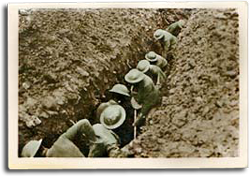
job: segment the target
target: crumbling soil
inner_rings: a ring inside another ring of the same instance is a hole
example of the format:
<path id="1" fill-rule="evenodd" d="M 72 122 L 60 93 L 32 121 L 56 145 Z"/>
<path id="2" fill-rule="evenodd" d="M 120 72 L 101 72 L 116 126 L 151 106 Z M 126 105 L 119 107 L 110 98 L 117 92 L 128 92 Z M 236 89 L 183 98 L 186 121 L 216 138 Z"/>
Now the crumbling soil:
<path id="1" fill-rule="evenodd" d="M 178 37 L 179 42 L 173 54 L 174 54 L 171 68 L 167 83 L 163 91 L 164 94 L 161 106 L 152 111 L 147 121 L 147 125 L 143 127 L 144 131 L 133 143 L 131 148 L 136 157 L 166 157 L 170 158 L 189 157 L 234 157 L 238 156 L 239 134 L 239 50 L 238 13 L 233 9 L 218 10 L 206 9 L 193 10 L 191 15 L 186 25 L 182 30 Z"/>
<path id="2" fill-rule="evenodd" d="M 109 100 L 108 90 L 116 83 L 125 83 L 123 76 L 141 60 L 148 51 L 153 50 L 158 53 L 162 53 L 161 45 L 153 39 L 153 32 L 159 28 L 166 29 L 168 25 L 180 19 L 188 19 L 187 23 L 178 36 L 178 42 L 176 49 L 172 51 L 173 55 L 168 58 L 169 64 L 166 72 L 168 78 L 161 90 L 163 98 L 160 106 L 151 111 L 146 123 L 137 139 L 131 142 L 130 150 L 138 157 L 233 157 L 238 156 L 239 130 L 239 65 L 238 14 L 232 9 L 217 10 L 207 9 L 102 9 L 39 9 L 20 11 L 19 17 L 19 155 L 23 146 L 30 140 L 44 138 L 44 145 L 50 147 L 57 138 L 78 120 L 86 118 L 94 124 L 96 107 L 101 103 Z M 85 143 L 79 142 L 79 146 Z"/>
<path id="3" fill-rule="evenodd" d="M 164 27 L 181 18 L 187 18 L 191 10 L 171 9 L 69 9 L 29 9 L 27 10 L 21 10 L 19 14 L 19 124 L 19 154 L 26 143 L 30 140 L 44 138 L 44 145 L 50 147 L 59 135 L 66 131 L 74 122 L 85 118 L 91 121 L 95 119 L 95 110 L 100 103 L 108 100 L 106 93 L 115 83 L 121 83 L 126 84 L 123 78 L 130 68 L 135 67 L 138 61 L 144 58 L 145 53 L 151 50 L 161 53 L 160 45 L 153 40 L 153 33 L 156 29 Z"/>

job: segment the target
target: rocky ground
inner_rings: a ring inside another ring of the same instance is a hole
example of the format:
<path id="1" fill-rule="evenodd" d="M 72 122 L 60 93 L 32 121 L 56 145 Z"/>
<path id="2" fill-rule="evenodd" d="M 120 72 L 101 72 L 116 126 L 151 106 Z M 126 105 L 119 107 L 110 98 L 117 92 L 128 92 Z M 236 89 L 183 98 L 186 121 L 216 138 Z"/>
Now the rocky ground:
<path id="1" fill-rule="evenodd" d="M 151 113 L 141 135 L 131 143 L 130 150 L 138 157 L 216 157 L 237 156 L 238 142 L 238 119 L 239 79 L 238 28 L 238 17 L 234 10 L 200 10 L 164 9 L 91 9 L 81 10 L 73 9 L 47 10 L 42 9 L 38 10 L 21 10 L 19 16 L 19 132 L 19 154 L 24 144 L 33 139 L 45 138 L 44 145 L 50 147 L 57 137 L 65 131 L 76 121 L 85 118 L 94 120 L 96 107 L 102 102 L 108 100 L 107 91 L 116 83 L 122 83 L 126 84 L 123 78 L 130 68 L 135 67 L 138 61 L 144 58 L 145 53 L 150 50 L 154 50 L 159 53 L 163 52 L 160 45 L 153 40 L 153 32 L 159 28 L 165 29 L 170 24 L 180 19 L 189 19 L 186 25 L 178 36 L 179 42 L 167 69 L 168 79 L 162 90 L 163 99 L 162 104 Z"/>
<path id="2" fill-rule="evenodd" d="M 178 37 L 179 42 L 174 52 L 174 57 L 172 62 L 172 66 L 164 92 L 162 104 L 159 108 L 152 112 L 148 120 L 148 125 L 144 127 L 144 132 L 133 144 L 133 151 L 140 157 L 233 157 L 238 156 L 239 132 L 239 67 L 238 14 L 233 10 L 194 10 L 185 27 L 181 32 Z"/>

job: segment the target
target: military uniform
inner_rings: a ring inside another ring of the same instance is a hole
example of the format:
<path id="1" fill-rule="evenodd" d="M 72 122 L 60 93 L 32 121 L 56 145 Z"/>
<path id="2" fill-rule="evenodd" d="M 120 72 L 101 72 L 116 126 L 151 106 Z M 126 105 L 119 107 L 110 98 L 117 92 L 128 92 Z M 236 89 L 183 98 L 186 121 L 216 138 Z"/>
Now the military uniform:
<path id="1" fill-rule="evenodd" d="M 124 122 L 126 115 L 125 111 L 122 107 L 118 105 L 114 105 L 107 108 L 101 115 L 101 124 L 96 124 L 92 126 L 87 119 L 80 120 L 74 125 L 68 129 L 65 133 L 60 136 L 50 149 L 47 150 L 45 156 L 48 157 L 85 157 L 81 151 L 73 142 L 76 137 L 81 137 L 88 141 L 89 151 L 88 157 L 102 157 L 106 155 L 114 157 L 121 157 L 125 156 L 119 148 L 119 137 L 110 129 L 114 129 L 118 127 Z M 27 144 L 23 149 L 22 154 L 23 157 L 34 157 L 38 151 L 41 144 L 41 140 L 39 141 L 32 141 Z"/>
<path id="2" fill-rule="evenodd" d="M 166 75 L 165 74 L 161 69 L 161 68 L 155 65 L 150 65 L 149 61 L 145 60 L 142 60 L 138 63 L 137 68 L 138 70 L 150 76 L 156 85 L 160 85 L 160 83 L 161 83 L 166 79 Z"/>
<path id="3" fill-rule="evenodd" d="M 101 103 L 98 107 L 96 111 L 96 117 L 95 122 L 99 122 L 100 116 L 103 111 L 108 107 L 112 105 L 118 105 L 118 103 L 117 102 L 113 100 L 109 100 L 108 102 Z"/>
<path id="4" fill-rule="evenodd" d="M 74 145 L 73 141 L 76 136 L 80 134 L 84 139 L 88 140 L 89 150 L 88 157 L 102 157 L 106 156 L 117 157 L 126 157 L 119 148 L 119 137 L 110 129 L 114 129 L 120 126 L 124 122 L 126 115 L 125 110 L 121 106 L 117 105 L 112 105 L 114 106 L 110 106 L 101 113 L 100 120 L 101 124 L 96 124 L 92 126 L 87 119 L 82 120 L 78 122 L 64 133 L 54 144 L 47 152 L 47 157 L 84 157 L 80 150 Z"/>
<path id="5" fill-rule="evenodd" d="M 142 104 L 141 113 L 140 111 L 139 119 L 144 119 L 152 107 L 156 106 L 160 101 L 160 95 L 158 90 L 155 86 L 151 78 L 143 73 L 136 69 L 131 69 L 125 76 L 125 80 L 130 83 L 132 84 L 136 84 L 136 87 L 138 91 L 136 95 L 135 96 L 134 94 L 135 98 L 139 104 Z"/>
<path id="6" fill-rule="evenodd" d="M 148 70 L 153 74 L 151 75 L 157 76 L 157 80 L 156 84 L 158 85 L 164 81 L 165 81 L 166 77 L 166 74 L 162 71 L 160 67 L 154 65 L 150 65 L 150 69 Z"/>
<path id="7" fill-rule="evenodd" d="M 137 97 L 136 97 L 139 104 L 142 104 L 141 114 L 144 116 L 146 116 L 152 107 L 158 104 L 159 102 L 159 92 L 157 88 L 155 86 L 152 80 L 149 76 L 145 75 L 143 80 L 138 85 L 138 93 Z"/>
<path id="8" fill-rule="evenodd" d="M 160 29 L 159 29 L 157 30 L 156 30 L 154 34 L 154 38 L 157 40 L 160 40 L 161 44 L 163 48 L 163 51 L 162 56 L 167 57 L 171 56 L 169 52 L 170 52 L 170 51 L 177 42 L 177 38 L 175 36 L 168 32 L 164 30 Z"/>
<path id="9" fill-rule="evenodd" d="M 106 153 L 109 157 L 123 157 L 127 156 L 119 149 L 119 137 L 111 130 L 117 128 L 121 126 L 124 122 L 126 118 L 126 113 L 124 109 L 119 105 L 113 105 L 108 107 L 101 113 L 100 120 L 101 124 L 96 124 L 92 127 L 95 133 L 95 142 L 91 145 L 88 157 L 100 157 L 105 156 Z"/>
<path id="10" fill-rule="evenodd" d="M 133 121 L 133 112 L 131 108 L 132 108 L 129 100 L 127 99 L 131 96 L 130 95 L 129 91 L 125 85 L 121 84 L 116 84 L 108 91 L 112 93 L 113 93 L 112 100 L 107 101 L 109 102 L 101 103 L 97 109 L 96 114 L 96 118 L 94 122 L 99 123 L 100 121 L 100 116 L 104 110 L 110 106 L 115 105 L 119 105 L 123 107 L 126 111 L 127 118 L 126 119 L 122 125 L 118 128 L 113 131 L 120 137 L 123 137 L 120 143 L 123 146 L 130 142 L 133 138 L 133 125 L 132 127 Z"/>
<path id="11" fill-rule="evenodd" d="M 176 36 L 178 35 L 180 31 L 183 27 L 185 23 L 185 21 L 184 20 L 180 20 L 176 22 L 171 24 L 167 29 L 167 31 Z"/>
<path id="12" fill-rule="evenodd" d="M 177 43 L 177 38 L 169 32 L 166 31 L 161 29 L 157 29 L 159 30 L 156 30 L 154 34 L 154 38 L 157 40 L 161 40 L 161 38 L 164 42 L 165 44 L 165 48 L 167 52 L 173 44 Z"/>
<path id="13" fill-rule="evenodd" d="M 80 138 L 81 136 L 84 138 L 88 137 L 90 142 L 94 142 L 95 140 L 95 136 L 94 138 L 95 133 L 91 125 L 87 119 L 86 119 L 78 121 L 75 125 L 74 125 L 68 129 L 65 133 L 61 135 L 53 145 L 47 152 L 46 156 L 49 157 L 84 157 L 84 156 L 77 146 L 72 142 L 74 141 L 77 134 Z"/>
<path id="14" fill-rule="evenodd" d="M 145 56 L 145 59 L 151 63 L 149 64 L 155 65 L 162 69 L 165 69 L 168 63 L 166 59 L 152 51 L 148 52 Z"/>
<path id="15" fill-rule="evenodd" d="M 130 97 L 129 91 L 125 85 L 121 84 L 116 84 L 116 86 L 115 84 L 111 90 L 109 90 L 109 92 L 125 96 L 126 97 Z M 100 116 L 103 111 L 108 107 L 112 105 L 118 105 L 118 102 L 119 100 L 116 101 L 112 99 L 107 102 L 103 103 L 101 103 L 98 107 L 96 113 L 96 122 L 99 122 Z"/>
<path id="16" fill-rule="evenodd" d="M 119 149 L 118 147 L 119 145 L 119 138 L 113 131 L 106 128 L 101 124 L 96 124 L 92 126 L 95 133 L 96 141 L 91 145 L 88 157 L 98 157 L 109 156 L 110 151 L 114 148 Z"/>
<path id="17" fill-rule="evenodd" d="M 75 138 L 78 137 L 84 138 L 89 137 L 89 142 L 95 142 L 95 133 L 87 119 L 86 119 L 79 121 L 71 127 L 57 139 L 50 149 L 49 148 L 43 156 L 50 157 L 84 157 L 83 153 L 81 151 L 74 143 Z M 42 143 L 42 139 L 38 141 L 34 140 L 33 140 L 26 144 L 23 149 L 21 155 L 23 157 L 35 157 L 39 150 Z"/>
<path id="18" fill-rule="evenodd" d="M 122 125 L 118 128 L 114 130 L 113 130 L 119 137 L 123 137 L 120 141 L 121 146 L 123 146 L 127 144 L 133 139 L 133 135 L 134 131 L 133 125 L 134 119 L 133 121 L 134 113 L 134 112 L 130 102 L 130 92 L 126 86 L 122 84 L 116 84 L 108 91 L 112 93 L 112 98 L 115 100 L 125 109 L 126 113 L 126 119 Z"/>

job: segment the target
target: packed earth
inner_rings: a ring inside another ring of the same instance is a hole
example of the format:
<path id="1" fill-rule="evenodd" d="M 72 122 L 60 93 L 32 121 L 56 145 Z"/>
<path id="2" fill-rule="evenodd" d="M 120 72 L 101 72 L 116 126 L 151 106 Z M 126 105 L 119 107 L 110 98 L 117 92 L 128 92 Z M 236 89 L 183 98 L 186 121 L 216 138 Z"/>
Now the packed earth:
<path id="1" fill-rule="evenodd" d="M 238 14 L 235 9 L 96 9 L 26 9 L 19 11 L 19 139 L 19 156 L 27 141 L 44 139 L 43 143 L 44 147 L 51 147 L 58 137 L 79 120 L 88 119 L 92 124 L 96 123 L 96 109 L 103 102 L 108 102 L 111 96 L 108 91 L 116 84 L 120 83 L 130 87 L 123 77 L 131 70 L 136 67 L 139 61 L 145 59 L 145 53 L 153 51 L 164 56 L 166 52 L 159 42 L 152 36 L 157 29 L 167 29 L 171 24 L 183 19 L 185 23 L 176 35 L 177 42 L 166 57 L 168 64 L 164 71 L 167 77 L 160 88 L 161 98 L 161 103 L 150 111 L 145 123 L 141 126 L 136 138 L 132 139 L 126 147 L 133 157 L 164 157 L 168 158 L 185 157 L 238 157 L 239 133 L 239 47 Z M 79 140 L 78 145 L 81 149 L 84 143 Z"/>

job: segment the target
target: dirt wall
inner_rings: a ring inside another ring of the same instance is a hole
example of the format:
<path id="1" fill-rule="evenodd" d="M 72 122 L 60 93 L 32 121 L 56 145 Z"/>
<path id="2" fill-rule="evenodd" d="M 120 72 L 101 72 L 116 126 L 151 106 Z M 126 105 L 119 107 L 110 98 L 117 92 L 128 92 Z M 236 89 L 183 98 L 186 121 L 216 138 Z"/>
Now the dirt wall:
<path id="1" fill-rule="evenodd" d="M 239 134 L 239 47 L 238 16 L 237 12 L 233 9 L 214 10 L 210 9 L 201 9 L 199 10 L 194 10 L 186 25 L 182 30 L 178 37 L 178 44 L 175 50 L 170 73 L 164 93 L 162 105 L 152 112 L 144 128 L 144 132 L 133 144 L 133 150 L 136 154 L 136 157 L 167 157 L 171 158 L 180 157 L 234 157 L 238 156 Z"/>
<path id="2" fill-rule="evenodd" d="M 177 20 L 181 17 L 186 17 L 182 10 L 174 9 L 84 9 L 62 9 L 52 10 L 45 9 L 31 10 L 21 10 L 19 16 L 19 153 L 25 143 L 33 139 L 37 139 L 48 137 L 50 139 L 44 142 L 49 147 L 59 135 L 65 131 L 72 123 L 84 118 L 90 119 L 95 116 L 95 108 L 103 101 L 107 101 L 105 94 L 106 90 L 111 88 L 116 83 L 124 83 L 123 77 L 128 70 L 136 65 L 138 60 L 143 59 L 146 52 L 152 50 L 161 53 L 161 49 L 157 43 L 153 40 L 153 33 L 156 29 L 161 28 Z"/>

